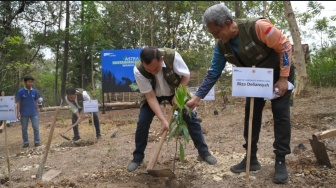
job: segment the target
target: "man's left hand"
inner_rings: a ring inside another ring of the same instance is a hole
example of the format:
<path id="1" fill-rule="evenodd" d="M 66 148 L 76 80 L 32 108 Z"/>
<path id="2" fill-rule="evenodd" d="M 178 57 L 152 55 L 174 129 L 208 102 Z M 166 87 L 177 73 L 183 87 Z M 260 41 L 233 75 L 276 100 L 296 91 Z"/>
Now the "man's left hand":
<path id="1" fill-rule="evenodd" d="M 286 77 L 280 77 L 280 79 L 275 83 L 274 88 L 278 88 L 279 90 L 276 94 L 280 96 L 281 97 L 287 92 L 288 88 L 288 78 Z"/>

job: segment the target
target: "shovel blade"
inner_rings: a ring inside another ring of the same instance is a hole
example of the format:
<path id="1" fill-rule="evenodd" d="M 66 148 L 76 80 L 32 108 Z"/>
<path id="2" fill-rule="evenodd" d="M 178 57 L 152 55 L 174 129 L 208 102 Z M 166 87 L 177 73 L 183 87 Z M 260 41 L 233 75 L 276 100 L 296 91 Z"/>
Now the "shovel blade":
<path id="1" fill-rule="evenodd" d="M 150 175 L 156 177 L 166 177 L 175 178 L 175 174 L 169 169 L 163 169 L 157 170 L 149 169 L 147 170 L 146 170 L 148 175 Z"/>
<path id="2" fill-rule="evenodd" d="M 315 156 L 319 164 L 328 166 L 330 169 L 332 166 L 329 159 L 326 148 L 324 143 L 319 141 L 315 139 L 309 139 L 311 145 Z"/>
<path id="3" fill-rule="evenodd" d="M 62 134 L 60 134 L 61 137 L 67 140 L 71 140 L 71 139 L 67 137 Z"/>

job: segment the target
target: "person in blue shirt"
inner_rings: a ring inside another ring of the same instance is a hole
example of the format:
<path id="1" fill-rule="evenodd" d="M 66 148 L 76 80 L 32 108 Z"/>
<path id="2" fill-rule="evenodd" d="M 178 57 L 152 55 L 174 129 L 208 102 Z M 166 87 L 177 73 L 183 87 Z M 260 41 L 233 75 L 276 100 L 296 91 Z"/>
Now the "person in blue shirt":
<path id="1" fill-rule="evenodd" d="M 40 146 L 39 122 L 38 115 L 39 112 L 38 103 L 39 94 L 37 90 L 32 87 L 34 82 L 34 78 L 31 76 L 25 76 L 24 79 L 24 87 L 18 90 L 17 95 L 16 93 L 17 111 L 17 118 L 20 120 L 22 127 L 23 149 L 29 147 L 28 132 L 27 133 L 29 119 L 31 120 L 34 133 L 34 146 L 36 147 Z"/>

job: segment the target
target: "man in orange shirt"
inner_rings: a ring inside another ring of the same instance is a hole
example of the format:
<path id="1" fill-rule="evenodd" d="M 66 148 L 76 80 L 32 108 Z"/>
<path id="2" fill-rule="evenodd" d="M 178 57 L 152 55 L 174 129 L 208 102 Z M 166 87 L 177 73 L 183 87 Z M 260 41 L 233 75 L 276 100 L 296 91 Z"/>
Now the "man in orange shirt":
<path id="1" fill-rule="evenodd" d="M 289 40 L 267 19 L 254 19 L 234 20 L 228 8 L 223 4 L 217 4 L 208 8 L 203 15 L 203 21 L 209 31 L 218 41 L 215 46 L 213 54 L 212 63 L 205 78 L 194 96 L 186 104 L 192 109 L 196 107 L 200 100 L 204 98 L 219 78 L 228 61 L 238 67 L 247 67 L 272 68 L 274 71 L 274 89 L 278 88 L 277 94 L 279 97 L 271 100 L 274 123 L 274 131 L 275 139 L 273 143 L 275 158 L 275 170 L 273 182 L 279 184 L 283 184 L 288 182 L 288 174 L 285 161 L 285 156 L 291 153 L 290 144 L 291 135 L 290 114 L 290 102 L 291 90 L 288 90 L 288 82 L 294 83 L 294 68 L 291 64 L 292 49 Z M 252 126 L 251 156 L 250 165 L 250 171 L 255 171 L 262 168 L 257 158 L 257 145 L 259 138 L 262 117 L 262 113 L 265 102 L 264 98 L 254 98 L 254 110 Z M 250 97 L 246 97 L 245 113 L 244 132 L 245 144 L 242 146 L 247 150 L 248 142 L 248 131 L 250 104 Z M 246 156 L 239 164 L 235 165 L 229 169 L 233 172 L 238 173 L 246 171 Z"/>

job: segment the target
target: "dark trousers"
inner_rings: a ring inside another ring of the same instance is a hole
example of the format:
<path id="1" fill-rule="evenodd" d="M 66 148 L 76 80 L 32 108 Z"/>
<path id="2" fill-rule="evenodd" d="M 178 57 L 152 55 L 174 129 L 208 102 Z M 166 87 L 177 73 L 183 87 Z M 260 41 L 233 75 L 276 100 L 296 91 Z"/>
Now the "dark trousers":
<path id="1" fill-rule="evenodd" d="M 284 96 L 276 98 L 271 100 L 272 110 L 274 122 L 274 138 L 273 146 L 275 155 L 277 159 L 284 159 L 286 155 L 291 153 L 290 145 L 291 135 L 290 109 L 290 99 L 292 90 L 288 90 Z M 262 98 L 254 98 L 253 118 L 252 125 L 251 153 L 251 155 L 255 155 L 257 150 L 257 144 L 259 140 L 259 136 L 261 127 L 263 109 L 266 101 Z M 244 131 L 245 144 L 243 146 L 246 150 L 248 145 L 248 131 L 250 108 L 250 98 L 246 98 L 245 112 Z M 294 83 L 294 67 L 291 67 L 290 75 L 288 79 L 291 83 Z M 280 78 L 275 77 L 275 82 Z"/>
<path id="2" fill-rule="evenodd" d="M 93 116 L 94 124 L 96 132 L 96 137 L 101 136 L 100 131 L 100 125 L 98 116 L 96 112 L 93 112 Z M 78 127 L 78 125 L 77 125 L 73 127 L 74 137 L 75 138 L 80 138 Z M 76 122 L 78 118 L 76 114 L 72 114 L 72 124 L 76 123 Z M 79 114 L 81 111 L 80 109 Z"/>
<path id="3" fill-rule="evenodd" d="M 133 161 L 138 162 L 142 162 L 145 156 L 144 154 L 147 144 L 150 126 L 155 115 L 155 114 L 150 107 L 148 103 L 146 103 L 140 108 L 140 112 L 135 135 L 135 149 L 133 153 Z M 208 151 L 208 147 L 204 139 L 200 123 L 196 116 L 197 114 L 193 111 L 191 119 L 188 115 L 184 115 L 184 119 L 188 126 L 189 133 L 193 141 L 194 145 L 197 149 L 199 154 L 201 155 Z M 167 97 L 157 97 L 158 102 L 161 103 L 163 100 L 167 100 L 171 104 L 173 96 Z"/>

